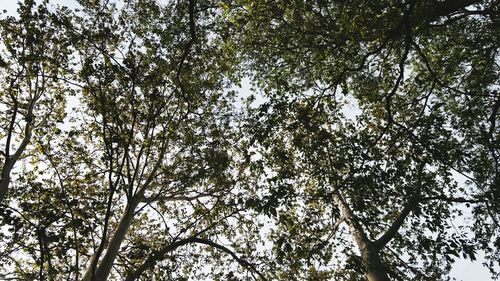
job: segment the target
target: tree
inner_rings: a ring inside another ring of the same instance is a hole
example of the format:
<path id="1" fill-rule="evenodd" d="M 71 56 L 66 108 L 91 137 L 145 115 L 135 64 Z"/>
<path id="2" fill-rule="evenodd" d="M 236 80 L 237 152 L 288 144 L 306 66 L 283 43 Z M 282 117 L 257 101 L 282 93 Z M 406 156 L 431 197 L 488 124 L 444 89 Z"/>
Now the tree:
<path id="1" fill-rule="evenodd" d="M 499 66 L 498 1 L 379 1 L 375 3 L 333 1 L 232 1 L 227 18 L 240 30 L 239 45 L 248 47 L 242 52 L 251 65 L 256 83 L 267 101 L 248 116 L 248 132 L 254 136 L 248 144 L 263 156 L 256 177 L 272 167 L 268 175 L 267 191 L 261 192 L 256 209 L 271 213 L 280 223 L 274 239 L 278 264 L 284 265 L 282 275 L 305 280 L 308 268 L 324 269 L 325 278 L 360 279 L 356 275 L 363 273 L 368 280 L 445 279 L 455 255 L 475 259 L 476 250 L 487 252 L 490 270 L 498 266 L 499 162 L 498 154 L 499 132 L 496 122 L 500 102 L 498 88 Z M 471 206 L 475 223 L 468 225 L 463 221 L 457 230 L 455 217 L 462 217 L 465 208 Z M 355 251 L 346 237 L 346 230 L 353 240 Z M 468 178 L 465 184 L 456 182 L 458 177 Z M 324 264 L 337 264 L 334 270 Z"/>
<path id="2" fill-rule="evenodd" d="M 238 150 L 232 147 L 237 132 L 230 126 L 233 119 L 233 91 L 226 91 L 237 77 L 230 71 L 235 61 L 233 52 L 225 46 L 219 33 L 225 31 L 218 21 L 217 7 L 208 1 L 171 2 L 161 5 L 153 1 L 129 1 L 122 9 L 108 3 L 81 1 L 81 11 L 72 11 L 62 7 L 53 14 L 73 52 L 67 62 L 72 64 L 72 71 L 63 77 L 67 91 L 71 89 L 79 100 L 69 111 L 63 124 L 40 132 L 35 139 L 32 165 L 24 166 L 10 193 L 9 205 L 2 209 L 2 225 L 13 226 L 3 238 L 4 278 L 40 279 L 106 280 L 110 278 L 151 280 L 152 276 L 184 281 L 187 276 L 220 276 L 228 274 L 226 269 L 205 273 L 192 265 L 210 258 L 214 263 L 228 264 L 228 270 L 237 265 L 248 270 L 234 276 L 259 275 L 256 267 L 229 245 L 222 245 L 220 240 L 238 243 L 230 237 L 243 209 L 234 203 L 234 196 L 241 190 L 241 184 L 234 182 Z M 208 247 L 213 250 L 201 255 L 197 252 Z M 20 7 L 32 11 L 33 2 Z M 189 259 L 175 258 L 180 254 L 193 257 Z M 37 10 L 47 10 L 45 2 Z"/>
<path id="3" fill-rule="evenodd" d="M 22 158 L 36 128 L 47 126 L 63 118 L 65 91 L 58 79 L 67 69 L 68 48 L 63 44 L 64 36 L 60 31 L 56 23 L 51 20 L 51 15 L 44 7 L 34 10 L 34 1 L 27 1 L 24 6 L 19 7 L 19 18 L 7 17 L 1 21 L 2 40 L 0 61 L 1 81 L 0 103 L 4 112 L 1 121 L 2 131 L 0 137 L 3 142 L 1 153 L 0 203 L 2 203 L 8 191 L 11 180 L 11 173 L 17 162 Z"/>
<path id="4" fill-rule="evenodd" d="M 300 1 L 195 0 L 173 1 L 138 0 L 120 2 L 80 0 L 78 10 L 25 0 L 20 6 L 18 17 L 1 18 L 1 96 L 4 113 L 0 139 L 5 142 L 0 203 L 0 279 L 45 280 L 321 280 L 445 280 L 456 256 L 474 259 L 477 252 L 484 252 L 493 275 L 499 254 L 498 129 L 496 125 L 500 103 L 498 88 L 499 1 L 424 1 Z M 253 96 L 241 104 L 234 89 L 244 77 L 251 79 L 259 100 Z M 465 223 L 470 210 L 473 224 Z"/>
<path id="5" fill-rule="evenodd" d="M 141 209 L 157 201 L 161 216 L 171 208 L 168 202 L 193 201 L 189 209 L 182 210 L 177 202 L 174 210 L 183 213 L 176 216 L 175 212 L 168 220 L 178 220 L 184 224 L 169 244 L 174 244 L 186 234 L 192 240 L 212 229 L 213 220 L 223 219 L 225 209 L 219 215 L 210 211 L 226 200 L 223 195 L 231 190 L 230 159 L 228 146 L 231 132 L 229 127 L 230 117 L 230 96 L 223 93 L 225 70 L 228 65 L 220 48 L 210 42 L 208 35 L 211 29 L 198 26 L 198 17 L 204 16 L 202 24 L 208 26 L 212 20 L 211 11 L 198 10 L 202 4 L 194 1 L 178 4 L 171 3 L 161 7 L 153 1 L 140 1 L 123 10 L 116 21 L 113 16 L 119 12 L 105 7 L 89 7 L 91 16 L 82 23 L 85 28 L 81 33 L 90 33 L 84 41 L 91 44 L 82 47 L 81 55 L 84 65 L 81 74 L 84 85 L 84 98 L 89 104 L 94 124 L 100 124 L 93 133 L 102 139 L 100 152 L 107 176 L 107 207 L 104 217 L 104 227 L 100 243 L 87 266 L 83 280 L 106 280 L 128 232 Z M 113 212 L 112 208 L 120 191 L 125 206 L 112 232 L 108 229 Z M 208 68 L 205 63 L 208 57 L 217 58 Z"/>

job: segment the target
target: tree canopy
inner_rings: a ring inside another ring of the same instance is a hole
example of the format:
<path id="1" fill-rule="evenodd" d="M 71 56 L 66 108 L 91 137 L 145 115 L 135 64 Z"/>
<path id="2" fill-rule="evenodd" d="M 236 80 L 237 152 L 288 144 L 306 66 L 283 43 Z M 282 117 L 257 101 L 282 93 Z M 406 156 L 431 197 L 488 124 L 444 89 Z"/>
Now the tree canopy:
<path id="1" fill-rule="evenodd" d="M 0 280 L 372 280 L 450 280 L 450 271 L 457 258 L 475 259 L 481 254 L 493 278 L 499 278 L 500 242 L 500 130 L 497 125 L 500 114 L 500 4 L 498 0 L 318 1 L 187 0 L 179 1 L 134 0 L 122 1 L 79 0 L 76 8 L 50 5 L 49 1 L 23 0 L 16 15 L 0 14 L 0 227 Z M 250 95 L 237 89 L 250 80 Z"/>

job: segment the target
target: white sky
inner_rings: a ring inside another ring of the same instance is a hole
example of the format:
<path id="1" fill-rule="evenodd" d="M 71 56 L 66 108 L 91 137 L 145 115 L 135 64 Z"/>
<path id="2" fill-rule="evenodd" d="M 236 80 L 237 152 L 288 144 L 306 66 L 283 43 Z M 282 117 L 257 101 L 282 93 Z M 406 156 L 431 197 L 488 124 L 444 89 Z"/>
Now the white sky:
<path id="1" fill-rule="evenodd" d="M 481 255 L 477 254 L 478 261 L 473 262 L 466 260 L 461 259 L 456 262 L 452 269 L 451 276 L 458 280 L 467 281 L 486 281 L 491 279 L 488 269 L 482 266 L 481 263 L 482 262 Z M 7 10 L 7 14 L 11 15 L 16 13 L 17 6 L 18 0 L 0 0 L 0 11 Z M 79 6 L 78 5 L 75 0 L 49 0 L 50 5 L 63 5 L 71 7 Z M 248 83 L 241 89 L 243 95 L 248 96 L 248 92 L 250 91 Z"/>
<path id="2" fill-rule="evenodd" d="M 15 13 L 18 6 L 17 3 L 21 1 L 15 0 L 0 0 L 0 10 L 7 10 L 9 15 Z M 49 0 L 50 5 L 51 4 L 59 4 L 67 6 L 71 6 L 76 4 L 76 1 L 72 0 Z"/>

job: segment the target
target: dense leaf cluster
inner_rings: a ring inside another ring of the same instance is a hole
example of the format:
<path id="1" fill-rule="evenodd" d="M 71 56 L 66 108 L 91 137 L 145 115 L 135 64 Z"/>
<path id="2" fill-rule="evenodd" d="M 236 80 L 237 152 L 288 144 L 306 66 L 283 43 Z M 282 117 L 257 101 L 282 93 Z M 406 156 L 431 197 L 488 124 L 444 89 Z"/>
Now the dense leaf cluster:
<path id="1" fill-rule="evenodd" d="M 24 0 L 15 15 L 0 14 L 0 280 L 352 280 L 450 280 L 449 271 L 457 258 L 475 259 L 481 254 L 493 277 L 497 277 L 500 257 L 500 130 L 497 123 L 500 115 L 500 4 L 498 0 L 410 0 L 406 1 L 206 0 L 162 1 L 150 0 L 106 1 L 81 0 L 72 8 L 51 5 L 48 1 Z M 237 90 L 249 80 L 252 95 Z"/>

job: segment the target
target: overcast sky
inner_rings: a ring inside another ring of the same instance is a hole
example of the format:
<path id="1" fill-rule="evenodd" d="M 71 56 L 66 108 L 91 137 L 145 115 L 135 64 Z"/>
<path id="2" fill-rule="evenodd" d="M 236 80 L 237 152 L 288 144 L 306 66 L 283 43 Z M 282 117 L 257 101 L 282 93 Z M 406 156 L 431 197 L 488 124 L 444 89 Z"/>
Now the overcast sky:
<path id="1" fill-rule="evenodd" d="M 467 281 L 486 281 L 491 280 L 491 276 L 487 268 L 483 267 L 481 264 L 481 255 L 477 254 L 478 260 L 473 262 L 466 260 L 458 260 L 452 270 L 452 277 L 454 277 L 458 280 Z M 9 15 L 15 14 L 16 12 L 18 0 L 0 0 L 0 10 L 6 10 Z M 73 7 L 77 6 L 76 0 L 49 0 L 50 5 L 63 5 Z M 249 89 L 242 88 L 243 91 L 249 91 Z"/>

